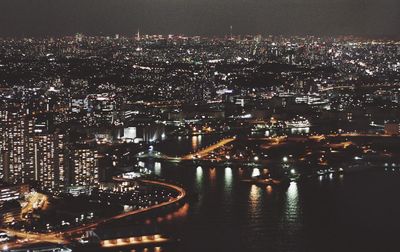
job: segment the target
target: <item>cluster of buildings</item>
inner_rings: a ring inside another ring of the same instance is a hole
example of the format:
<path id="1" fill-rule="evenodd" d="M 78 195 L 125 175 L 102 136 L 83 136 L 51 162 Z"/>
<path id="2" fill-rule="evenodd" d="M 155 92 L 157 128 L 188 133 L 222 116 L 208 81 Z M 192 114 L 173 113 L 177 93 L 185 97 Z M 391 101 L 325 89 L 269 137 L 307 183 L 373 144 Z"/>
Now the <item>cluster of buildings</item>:
<path id="1" fill-rule="evenodd" d="M 230 129 L 265 124 L 279 126 L 282 121 L 289 125 L 298 125 L 296 118 L 303 118 L 300 122 L 336 130 L 346 128 L 367 129 L 371 127 L 378 127 L 390 134 L 399 129 L 388 125 L 394 123 L 398 125 L 400 101 L 400 41 L 374 40 L 341 37 L 337 38 L 262 36 L 251 36 L 215 38 L 152 35 L 125 37 L 91 37 L 79 34 L 70 37 L 34 39 L 0 39 L 0 180 L 12 184 L 36 182 L 39 188 L 52 192 L 63 191 L 76 186 L 90 187 L 97 186 L 110 168 L 132 165 L 134 155 L 148 144 L 162 140 L 168 134 L 187 134 L 195 124 L 212 132 L 224 132 Z"/>
<path id="2" fill-rule="evenodd" d="M 52 131 L 40 127 L 31 113 L 22 107 L 14 107 L 10 108 L 3 108 L 0 114 L 0 136 L 1 140 L 0 151 L 0 172 L 2 181 L 11 184 L 15 184 L 36 183 L 40 189 L 52 192 L 58 192 L 65 189 L 69 186 L 96 186 L 99 182 L 98 159 L 98 153 L 96 149 L 92 148 L 88 145 L 75 145 L 72 147 L 68 146 L 64 134 L 56 130 Z"/>

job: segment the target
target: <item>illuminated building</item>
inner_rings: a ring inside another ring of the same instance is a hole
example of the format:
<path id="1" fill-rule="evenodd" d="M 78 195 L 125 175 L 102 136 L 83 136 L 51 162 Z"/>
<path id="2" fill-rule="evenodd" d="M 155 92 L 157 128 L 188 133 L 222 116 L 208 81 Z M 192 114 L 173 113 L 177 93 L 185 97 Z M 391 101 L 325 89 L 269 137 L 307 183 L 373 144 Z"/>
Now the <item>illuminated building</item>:
<path id="1" fill-rule="evenodd" d="M 45 189 L 51 191 L 54 189 L 61 189 L 65 185 L 63 144 L 63 135 L 55 134 L 39 134 L 35 135 L 34 131 L 35 127 L 33 119 L 28 118 L 27 115 L 18 110 L 16 111 L 5 110 L 1 112 L 1 120 L 2 124 L 1 131 L 2 135 L 1 144 L 1 160 L 0 167 L 5 181 L 9 183 L 26 183 L 30 181 L 35 181 L 39 182 L 41 189 Z"/>
<path id="2" fill-rule="evenodd" d="M 99 181 L 99 171 L 98 162 L 99 156 L 97 150 L 86 147 L 76 148 L 78 149 L 73 150 L 72 162 L 73 168 L 73 178 L 72 178 L 74 186 L 94 186 L 98 185 Z"/>
<path id="3" fill-rule="evenodd" d="M 88 111 L 92 113 L 97 123 L 103 124 L 104 123 L 109 124 L 113 124 L 116 119 L 116 104 L 115 95 L 113 94 L 98 94 L 96 95 L 89 95 L 87 98 L 88 107 Z"/>
<path id="4" fill-rule="evenodd" d="M 84 105 L 85 99 L 81 98 L 72 98 L 69 106 L 72 113 L 79 113 L 83 111 L 84 109 Z"/>
<path id="5" fill-rule="evenodd" d="M 138 140 L 140 139 L 142 141 L 150 143 L 158 140 L 162 139 L 162 135 L 165 134 L 165 126 L 161 124 L 149 124 L 151 125 L 139 126 L 136 128 L 136 132 Z"/>
<path id="6" fill-rule="evenodd" d="M 29 192 L 29 187 L 27 184 L 15 185 L 5 185 L 0 184 L 0 222 L 7 223 L 11 223 L 15 221 L 20 219 L 21 213 L 21 207 L 17 200 L 20 200 L 24 194 Z"/>
<path id="7" fill-rule="evenodd" d="M 66 184 L 65 164 L 64 145 L 64 135 L 55 133 L 53 134 L 42 134 L 35 136 L 35 166 L 35 180 L 39 182 L 41 188 L 45 190 L 51 191 L 59 189 L 63 189 Z"/>
<path id="8" fill-rule="evenodd" d="M 0 169 L 4 175 L 3 180 L 9 183 L 24 183 L 34 179 L 34 169 L 33 165 L 34 161 L 34 148 L 33 137 L 34 123 L 32 119 L 27 118 L 27 115 L 18 110 L 12 111 L 7 110 L 2 112 L 0 120 L 2 127 L 1 133 L 2 137 L 1 142 L 1 160 Z"/>
<path id="9" fill-rule="evenodd" d="M 15 185 L 1 185 L 0 183 L 0 206 L 5 202 L 7 201 L 20 199 L 22 194 L 29 192 L 29 187 L 27 184 Z"/>

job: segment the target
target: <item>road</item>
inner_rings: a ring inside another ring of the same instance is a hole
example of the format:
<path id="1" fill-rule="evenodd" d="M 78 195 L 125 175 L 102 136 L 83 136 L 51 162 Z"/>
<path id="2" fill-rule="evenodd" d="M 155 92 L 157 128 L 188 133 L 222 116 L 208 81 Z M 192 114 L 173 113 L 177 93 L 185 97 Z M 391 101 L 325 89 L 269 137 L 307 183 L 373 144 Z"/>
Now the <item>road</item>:
<path id="1" fill-rule="evenodd" d="M 93 223 L 75 228 L 68 230 L 63 232 L 63 234 L 70 235 L 83 232 L 88 230 L 93 229 L 102 224 L 103 224 L 130 216 L 135 215 L 146 212 L 177 203 L 181 200 L 186 196 L 186 191 L 182 188 L 175 185 L 164 182 L 159 181 L 145 180 L 139 180 L 142 182 L 150 184 L 162 186 L 167 187 L 176 191 L 180 194 L 175 198 L 172 198 L 168 201 L 142 209 L 135 210 L 128 212 L 119 214 L 109 218 L 103 219 Z M 127 181 L 130 179 L 124 179 Z"/>
<path id="2" fill-rule="evenodd" d="M 178 192 L 178 196 L 169 200 L 170 201 L 165 202 L 142 209 L 135 210 L 128 212 L 119 214 L 109 218 L 99 220 L 93 223 L 88 224 L 84 225 L 61 232 L 43 233 L 33 233 L 9 229 L 0 229 L 5 231 L 14 236 L 16 236 L 22 239 L 26 239 L 26 241 L 22 244 L 14 242 L 5 244 L 10 248 L 14 248 L 19 247 L 23 245 L 33 244 L 41 242 L 64 243 L 68 243 L 68 240 L 64 237 L 84 232 L 93 229 L 102 224 L 108 223 L 108 222 L 143 213 L 147 212 L 171 205 L 175 204 L 184 199 L 186 195 L 186 191 L 182 188 L 178 186 L 164 182 L 159 181 L 145 180 L 140 181 L 144 183 L 167 187 Z"/>
<path id="3" fill-rule="evenodd" d="M 194 158 L 194 157 L 199 158 L 206 155 L 214 150 L 219 148 L 235 140 L 237 138 L 225 138 L 215 144 L 212 145 L 200 150 L 197 152 L 183 156 L 180 158 L 183 160 L 190 160 Z"/>
<path id="4" fill-rule="evenodd" d="M 23 242 L 13 242 L 3 243 L 0 248 L 8 247 L 6 248 L 11 249 L 12 249 L 33 244 L 35 244 L 45 242 L 55 243 L 62 244 L 68 243 L 68 241 L 64 238 L 63 238 L 62 234 L 56 233 L 43 234 L 39 233 L 32 233 L 28 232 L 20 231 L 4 228 L 0 229 L 7 232 L 10 235 L 16 237 L 17 237 L 21 240 L 23 240 Z"/>
<path id="5" fill-rule="evenodd" d="M 187 154 L 180 157 L 175 157 L 166 155 L 158 151 L 150 151 L 146 153 L 143 152 L 136 156 L 136 157 L 141 158 L 145 158 L 149 157 L 162 159 L 176 161 L 187 160 L 191 160 L 195 158 L 201 158 L 201 157 L 206 155 L 214 150 L 219 148 L 235 140 L 235 138 L 225 138 L 214 144 L 204 148 L 194 153 Z"/>

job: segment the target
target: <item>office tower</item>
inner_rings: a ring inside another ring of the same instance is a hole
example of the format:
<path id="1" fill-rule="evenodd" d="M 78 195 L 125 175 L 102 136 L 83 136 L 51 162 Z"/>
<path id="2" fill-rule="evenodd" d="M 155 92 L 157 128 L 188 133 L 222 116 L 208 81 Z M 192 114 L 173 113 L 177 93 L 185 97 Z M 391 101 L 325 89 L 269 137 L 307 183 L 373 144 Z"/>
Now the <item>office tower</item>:
<path id="1" fill-rule="evenodd" d="M 41 134 L 35 136 L 35 142 L 34 146 L 35 158 L 34 157 L 35 163 L 34 165 L 35 169 L 35 180 L 39 182 L 40 188 L 51 192 L 62 190 L 66 185 L 66 176 L 65 171 L 66 167 L 64 149 L 64 135 L 56 133 L 51 134 Z"/>
<path id="2" fill-rule="evenodd" d="M 1 154 L 2 157 L 0 166 L 3 176 L 3 180 L 9 183 L 25 183 L 34 180 L 34 146 L 33 137 L 34 123 L 33 119 L 29 118 L 25 113 L 18 109 L 8 110 L 2 111 L 1 116 Z"/>
<path id="3" fill-rule="evenodd" d="M 94 117 L 96 122 L 100 124 L 112 124 L 115 122 L 116 118 L 116 103 L 115 94 L 99 94 L 95 95 L 89 95 L 87 98 L 88 107 L 88 111 L 92 113 Z"/>
<path id="4" fill-rule="evenodd" d="M 97 150 L 91 148 L 87 146 L 82 146 L 84 147 L 79 147 L 73 150 L 72 154 L 73 178 L 72 178 L 74 186 L 94 186 L 98 185 L 99 181 L 99 171 L 98 162 L 99 156 Z"/>

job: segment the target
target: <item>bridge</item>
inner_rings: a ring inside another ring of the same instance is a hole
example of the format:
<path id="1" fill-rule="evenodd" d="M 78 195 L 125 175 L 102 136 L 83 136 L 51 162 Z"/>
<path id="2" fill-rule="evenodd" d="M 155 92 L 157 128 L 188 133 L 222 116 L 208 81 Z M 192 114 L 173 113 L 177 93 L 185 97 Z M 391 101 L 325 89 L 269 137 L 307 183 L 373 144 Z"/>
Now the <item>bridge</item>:
<path id="1" fill-rule="evenodd" d="M 175 157 L 164 154 L 158 151 L 154 151 L 142 152 L 135 156 L 138 158 L 153 158 L 169 160 L 174 161 L 191 160 L 196 159 L 200 159 L 205 156 L 209 153 L 227 144 L 232 142 L 237 138 L 233 137 L 230 137 L 232 138 L 225 138 L 211 145 L 205 147 L 196 151 L 196 152 L 191 153 L 181 156 L 175 156 Z"/>

